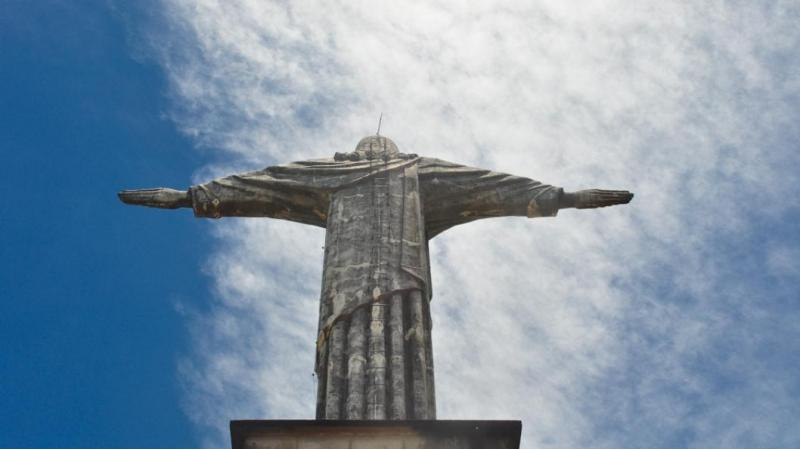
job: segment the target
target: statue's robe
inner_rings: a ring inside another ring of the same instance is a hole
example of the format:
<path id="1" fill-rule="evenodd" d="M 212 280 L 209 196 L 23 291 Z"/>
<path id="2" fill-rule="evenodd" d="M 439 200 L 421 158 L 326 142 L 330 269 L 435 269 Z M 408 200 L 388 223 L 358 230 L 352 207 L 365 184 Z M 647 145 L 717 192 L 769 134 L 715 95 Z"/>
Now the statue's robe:
<path id="1" fill-rule="evenodd" d="M 279 218 L 327 228 L 317 347 L 316 371 L 318 379 L 317 419 L 435 419 L 435 410 L 430 310 L 431 286 L 428 240 L 453 226 L 482 218 L 506 216 L 555 216 L 563 190 L 526 178 L 458 165 L 436 159 L 402 155 L 390 160 L 339 161 L 328 159 L 297 162 L 219 179 L 190 188 L 194 214 L 199 217 L 247 216 Z"/>

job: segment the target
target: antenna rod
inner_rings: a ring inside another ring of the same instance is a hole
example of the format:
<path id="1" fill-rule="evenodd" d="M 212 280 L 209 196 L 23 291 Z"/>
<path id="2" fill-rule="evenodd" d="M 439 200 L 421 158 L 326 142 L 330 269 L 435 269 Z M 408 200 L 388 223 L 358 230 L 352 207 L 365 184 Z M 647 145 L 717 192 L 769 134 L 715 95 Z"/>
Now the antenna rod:
<path id="1" fill-rule="evenodd" d="M 376 136 L 379 136 L 380 128 L 381 128 L 382 118 L 382 111 L 379 118 L 379 121 L 378 128 L 376 132 Z"/>

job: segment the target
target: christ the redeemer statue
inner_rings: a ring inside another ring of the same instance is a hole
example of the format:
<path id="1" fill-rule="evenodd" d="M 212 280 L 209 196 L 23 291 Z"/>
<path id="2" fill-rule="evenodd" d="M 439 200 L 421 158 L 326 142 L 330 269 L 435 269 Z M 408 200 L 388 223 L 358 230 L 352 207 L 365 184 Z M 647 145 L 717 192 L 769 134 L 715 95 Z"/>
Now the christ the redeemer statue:
<path id="1" fill-rule="evenodd" d="M 589 190 L 567 193 L 563 189 L 525 178 L 399 152 L 393 141 L 378 135 L 363 138 L 352 153 L 338 153 L 332 158 L 296 162 L 222 178 L 181 191 L 162 188 L 119 192 L 124 203 L 163 208 L 191 207 L 196 217 L 268 217 L 288 220 L 326 228 L 326 239 L 317 343 L 316 371 L 318 382 L 316 417 L 322 419 L 435 419 L 434 381 L 430 315 L 431 283 L 428 241 L 451 227 L 484 218 L 508 216 L 554 217 L 561 208 L 593 208 L 628 203 L 634 195 L 627 191 Z"/>

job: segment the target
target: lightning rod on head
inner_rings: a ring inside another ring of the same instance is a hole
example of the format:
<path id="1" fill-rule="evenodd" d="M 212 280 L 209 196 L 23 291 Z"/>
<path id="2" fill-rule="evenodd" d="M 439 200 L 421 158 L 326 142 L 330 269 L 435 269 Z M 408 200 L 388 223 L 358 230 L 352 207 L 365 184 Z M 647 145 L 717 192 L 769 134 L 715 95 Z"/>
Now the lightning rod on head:
<path id="1" fill-rule="evenodd" d="M 382 111 L 379 118 L 378 128 L 376 132 L 376 136 L 379 136 L 380 128 L 381 128 L 382 118 Z"/>

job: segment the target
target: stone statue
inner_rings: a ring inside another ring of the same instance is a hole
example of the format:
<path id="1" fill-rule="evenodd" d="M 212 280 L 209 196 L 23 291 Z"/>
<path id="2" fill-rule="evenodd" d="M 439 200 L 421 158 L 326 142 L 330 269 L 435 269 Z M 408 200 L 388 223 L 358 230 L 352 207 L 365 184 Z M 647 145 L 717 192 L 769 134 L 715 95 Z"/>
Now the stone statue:
<path id="1" fill-rule="evenodd" d="M 119 192 L 119 198 L 126 203 L 169 209 L 191 207 L 197 217 L 217 218 L 235 216 L 279 218 L 326 228 L 326 237 L 315 372 L 318 376 L 317 419 L 435 419 L 434 382 L 430 315 L 431 283 L 428 241 L 453 226 L 485 218 L 508 216 L 555 216 L 560 208 L 594 208 L 627 203 L 634 197 L 631 192 L 590 189 L 571 193 L 530 179 L 399 152 L 394 142 L 377 134 L 360 140 L 354 152 L 337 154 L 332 158 L 296 162 L 218 179 L 180 191 L 162 188 Z"/>

